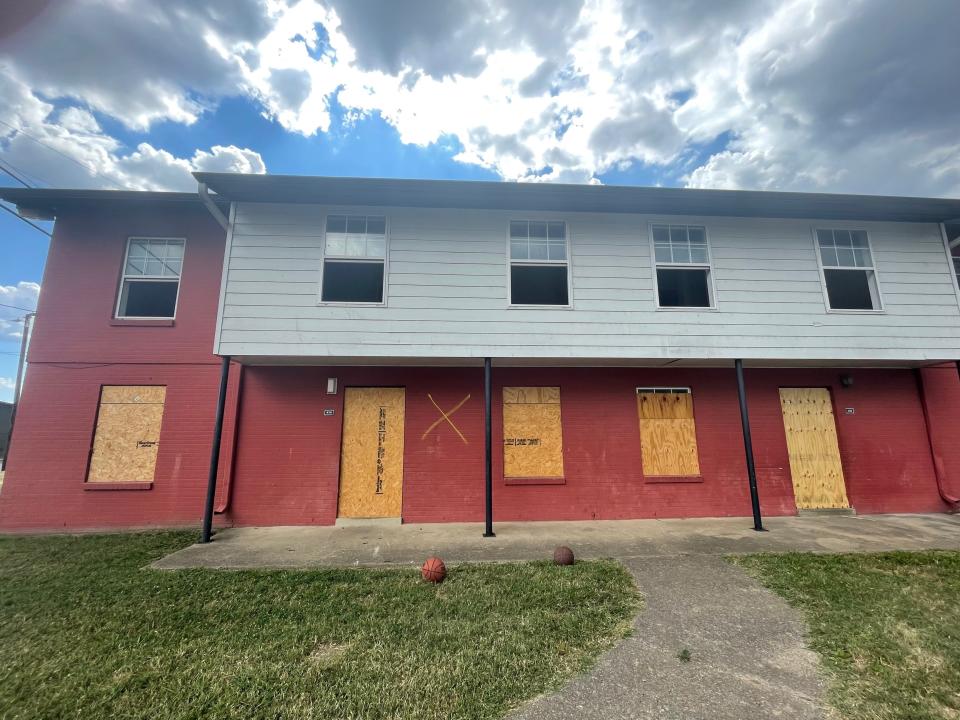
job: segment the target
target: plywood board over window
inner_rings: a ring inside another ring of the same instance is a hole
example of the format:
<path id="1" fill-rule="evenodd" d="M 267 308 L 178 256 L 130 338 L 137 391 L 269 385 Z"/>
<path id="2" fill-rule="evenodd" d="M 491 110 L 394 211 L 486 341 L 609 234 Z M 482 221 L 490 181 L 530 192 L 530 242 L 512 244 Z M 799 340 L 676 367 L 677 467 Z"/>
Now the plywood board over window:
<path id="1" fill-rule="evenodd" d="M 694 477 L 700 475 L 692 394 L 688 388 L 637 388 L 637 400 L 643 469 L 644 476 L 659 477 Z"/>
<path id="2" fill-rule="evenodd" d="M 166 386 L 102 386 L 96 426 L 87 479 L 89 483 L 132 482 L 152 482 L 154 477 L 165 398 Z"/>
<path id="3" fill-rule="evenodd" d="M 564 478 L 560 394 L 560 387 L 503 387 L 504 478 L 520 479 L 524 478 L 535 479 Z"/>

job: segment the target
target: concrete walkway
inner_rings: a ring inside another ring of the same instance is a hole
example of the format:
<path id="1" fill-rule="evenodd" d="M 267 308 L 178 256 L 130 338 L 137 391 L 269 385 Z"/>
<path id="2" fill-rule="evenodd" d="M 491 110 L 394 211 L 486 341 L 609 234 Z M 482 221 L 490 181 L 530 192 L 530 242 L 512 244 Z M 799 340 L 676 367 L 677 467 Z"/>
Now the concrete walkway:
<path id="1" fill-rule="evenodd" d="M 237 528 L 218 530 L 211 544 L 191 546 L 155 562 L 154 567 L 168 569 L 196 567 L 235 568 L 420 564 L 429 555 L 438 554 L 448 562 L 479 561 L 512 561 L 550 557 L 556 544 L 568 544 L 580 558 L 613 557 L 617 559 L 793 551 L 850 552 L 929 548 L 960 549 L 960 516 L 940 515 L 887 515 L 792 517 L 769 518 L 764 521 L 769 532 L 753 532 L 749 518 L 570 522 L 496 523 L 496 538 L 483 538 L 480 524 L 356 525 L 345 527 L 295 527 Z"/>
<path id="2" fill-rule="evenodd" d="M 806 648 L 804 622 L 779 596 L 764 590 L 738 569 L 717 556 L 691 556 L 665 561 L 655 558 L 634 558 L 624 561 L 645 597 L 645 606 L 634 622 L 634 634 L 603 656 L 591 671 L 578 677 L 557 692 L 533 700 L 510 716 L 512 720 L 550 720 L 651 718 L 677 720 L 741 720 L 745 718 L 785 718 L 807 720 L 823 718 L 823 685 L 816 654 Z M 683 649 L 690 651 L 690 662 L 680 662 L 678 656 Z"/>

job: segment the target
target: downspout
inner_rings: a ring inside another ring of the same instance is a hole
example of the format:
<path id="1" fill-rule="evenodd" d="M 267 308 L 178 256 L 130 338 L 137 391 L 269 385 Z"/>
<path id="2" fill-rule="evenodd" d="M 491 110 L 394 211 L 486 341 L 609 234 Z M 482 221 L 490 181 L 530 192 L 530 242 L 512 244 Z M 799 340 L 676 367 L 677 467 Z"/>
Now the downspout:
<path id="1" fill-rule="evenodd" d="M 919 393 L 924 423 L 924 427 L 928 441 L 928 445 L 934 469 L 934 473 L 938 492 L 943 502 L 951 507 L 951 512 L 960 512 L 960 498 L 952 496 L 945 491 L 942 465 L 935 449 L 931 431 L 929 412 L 922 375 L 922 370 L 914 367 L 914 373 Z"/>
<path id="2" fill-rule="evenodd" d="M 230 504 L 232 493 L 232 482 L 234 477 L 236 460 L 238 431 L 240 420 L 240 410 L 242 399 L 244 367 L 241 363 L 237 365 L 237 383 L 236 396 L 230 410 L 233 424 L 229 438 L 229 461 L 226 465 L 223 479 L 224 485 L 222 496 L 220 502 L 216 504 L 214 510 L 215 514 L 222 514 L 226 512 Z"/>
<path id="3" fill-rule="evenodd" d="M 198 193 L 201 200 L 211 214 L 226 232 L 229 226 L 229 222 L 227 218 L 209 195 L 207 187 L 205 183 L 201 182 L 198 185 Z"/>

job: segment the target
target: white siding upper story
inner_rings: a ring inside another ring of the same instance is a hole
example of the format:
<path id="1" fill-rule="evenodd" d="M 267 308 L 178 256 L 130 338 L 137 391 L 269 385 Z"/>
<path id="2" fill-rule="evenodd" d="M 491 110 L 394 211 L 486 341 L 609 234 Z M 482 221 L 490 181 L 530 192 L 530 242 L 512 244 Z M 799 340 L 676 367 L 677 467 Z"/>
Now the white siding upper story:
<path id="1" fill-rule="evenodd" d="M 235 203 L 231 213 L 215 353 L 260 361 L 389 360 L 536 359 L 663 364 L 667 361 L 724 361 L 739 358 L 759 364 L 796 361 L 917 362 L 960 359 L 960 304 L 948 253 L 938 224 L 578 213 L 559 213 L 372 207 L 350 208 L 303 204 Z M 388 235 L 385 298 L 382 306 L 322 304 L 319 296 L 326 214 L 385 215 Z M 508 221 L 525 219 L 565 221 L 569 240 L 570 307 L 509 307 Z M 710 249 L 715 305 L 713 309 L 658 309 L 650 237 L 653 222 L 705 226 Z M 814 228 L 855 228 L 868 232 L 882 304 L 880 312 L 828 311 L 814 236 Z"/>

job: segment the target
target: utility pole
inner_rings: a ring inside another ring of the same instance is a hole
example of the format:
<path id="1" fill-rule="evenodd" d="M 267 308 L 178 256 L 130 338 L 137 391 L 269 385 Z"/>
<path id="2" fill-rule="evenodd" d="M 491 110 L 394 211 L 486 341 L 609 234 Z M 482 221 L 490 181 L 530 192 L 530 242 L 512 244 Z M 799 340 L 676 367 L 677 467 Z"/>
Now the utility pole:
<path id="1" fill-rule="evenodd" d="M 25 367 L 26 353 L 33 320 L 36 313 L 31 312 L 24 316 L 23 321 L 23 328 L 17 373 L 14 390 L 12 412 L 11 410 L 10 426 L 7 439 L 6 450 L 3 460 L 3 469 L 5 470 L 10 452 L 15 421 L 19 404 Z"/>

